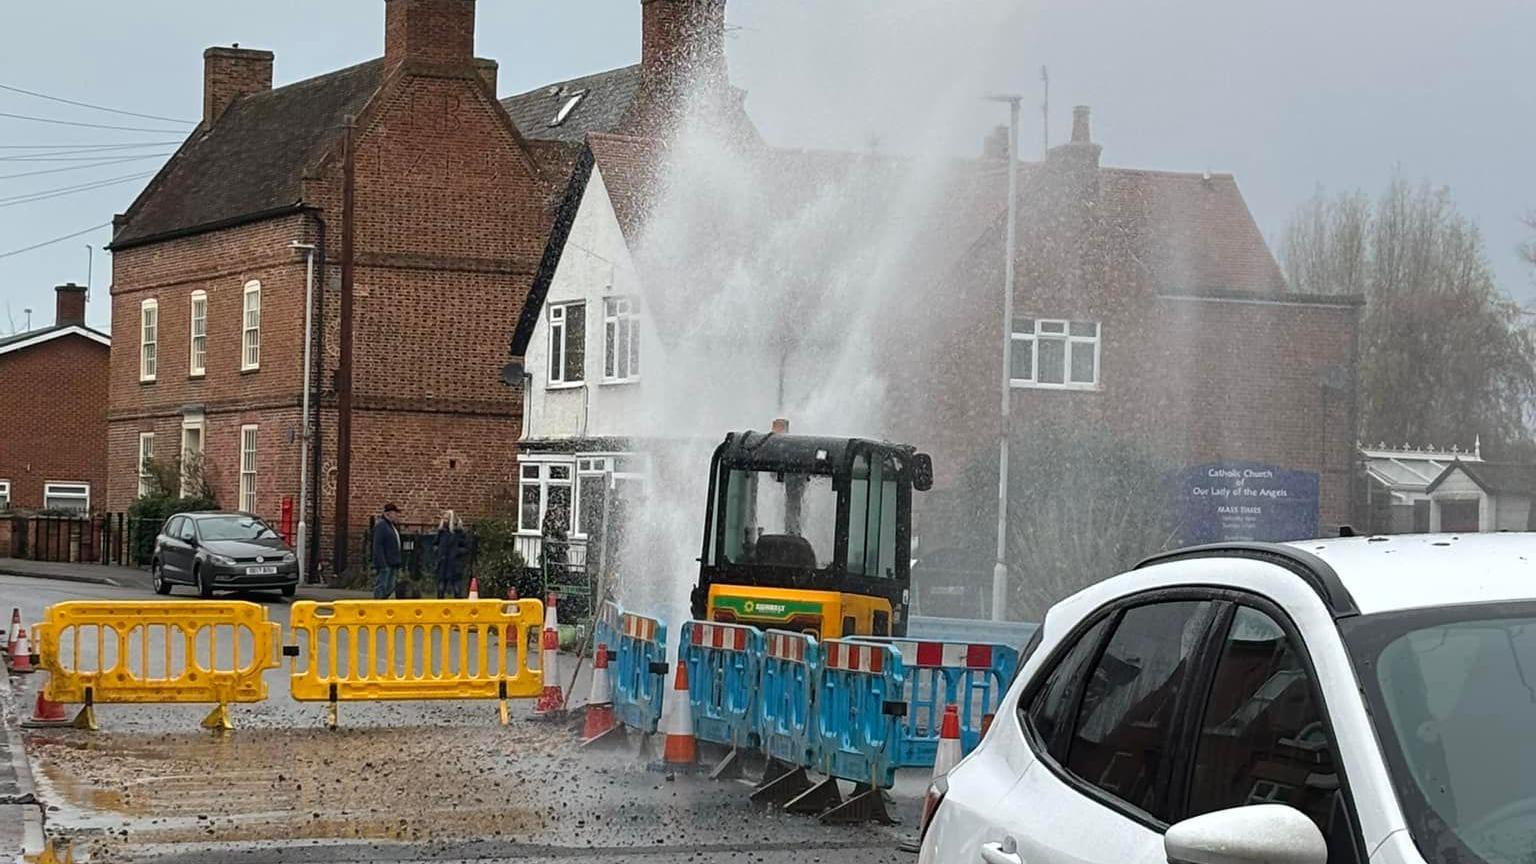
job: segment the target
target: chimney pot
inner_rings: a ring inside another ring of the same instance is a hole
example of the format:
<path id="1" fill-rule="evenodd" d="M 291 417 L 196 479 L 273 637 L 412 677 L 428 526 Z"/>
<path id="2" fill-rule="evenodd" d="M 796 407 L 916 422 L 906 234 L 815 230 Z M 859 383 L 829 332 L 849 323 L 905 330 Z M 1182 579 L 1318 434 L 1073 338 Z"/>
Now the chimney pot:
<path id="1" fill-rule="evenodd" d="M 87 288 L 71 282 L 56 287 L 56 326 L 84 326 Z"/>
<path id="2" fill-rule="evenodd" d="M 274 56 L 272 52 L 234 47 L 210 47 L 204 53 L 204 127 L 211 127 L 221 114 L 236 100 L 247 95 L 272 90 Z"/>
<path id="3" fill-rule="evenodd" d="M 1090 107 L 1085 105 L 1074 106 L 1073 113 L 1073 127 L 1071 139 L 1072 143 L 1083 144 L 1092 142 L 1090 123 Z"/>
<path id="4" fill-rule="evenodd" d="M 385 66 L 393 67 L 408 58 L 436 63 L 474 63 L 475 0 L 386 0 L 385 31 Z"/>

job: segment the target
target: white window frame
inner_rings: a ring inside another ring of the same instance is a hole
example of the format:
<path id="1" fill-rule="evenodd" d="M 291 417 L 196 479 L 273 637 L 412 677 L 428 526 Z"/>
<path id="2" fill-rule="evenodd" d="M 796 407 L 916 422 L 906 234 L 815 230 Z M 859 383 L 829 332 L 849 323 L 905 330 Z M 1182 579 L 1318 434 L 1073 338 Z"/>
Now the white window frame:
<path id="1" fill-rule="evenodd" d="M 640 379 L 640 336 L 638 299 L 630 296 L 613 296 L 603 298 L 603 330 L 604 336 L 603 383 L 633 383 Z M 620 347 L 624 349 L 620 357 Z"/>
<path id="2" fill-rule="evenodd" d="M 0 480 L 0 512 L 8 512 L 11 508 L 11 484 L 9 480 Z"/>
<path id="3" fill-rule="evenodd" d="M 139 379 L 141 383 L 153 382 L 157 379 L 158 363 L 158 299 L 151 298 L 141 301 L 140 312 L 140 368 Z"/>
<path id="4" fill-rule="evenodd" d="M 195 455 L 200 467 L 206 446 L 206 424 L 203 415 L 184 417 L 181 428 L 180 447 L 179 493 L 181 497 L 189 497 L 193 490 L 189 486 L 189 477 L 186 467 L 188 463 L 190 450 L 187 445 L 188 431 L 196 431 L 198 446 Z"/>
<path id="5" fill-rule="evenodd" d="M 147 463 L 154 458 L 154 448 L 155 432 L 140 432 L 138 438 L 137 497 L 142 498 L 148 496 L 151 491 L 152 475 L 146 468 Z"/>
<path id="6" fill-rule="evenodd" d="M 262 287 L 260 281 L 252 280 L 245 283 L 242 295 L 242 322 L 240 347 L 242 372 L 260 370 L 260 342 Z"/>
<path id="7" fill-rule="evenodd" d="M 1101 358 L 1104 326 L 1098 321 L 1041 318 L 1037 319 L 1018 318 L 1011 325 L 1012 352 L 1028 352 L 1030 359 L 1030 378 L 1015 377 L 1011 368 L 1009 371 L 1011 387 L 1018 388 L 1077 390 L 1100 390 L 1102 378 Z M 1063 350 L 1062 382 L 1043 382 L 1039 380 L 1040 368 L 1039 348 L 1042 341 L 1061 342 Z M 1093 349 L 1093 378 L 1091 382 L 1072 381 L 1073 347 L 1090 344 Z M 1074 325 L 1093 325 L 1094 331 L 1092 336 L 1075 335 L 1071 332 Z"/>
<path id="8" fill-rule="evenodd" d="M 48 481 L 44 483 L 43 509 L 55 509 L 50 506 L 50 499 L 55 498 L 84 501 L 84 509 L 80 512 L 84 515 L 89 515 L 91 511 L 90 507 L 91 495 L 90 484 L 82 481 Z"/>
<path id="9" fill-rule="evenodd" d="M 207 343 L 207 323 L 208 303 L 207 292 L 200 289 L 192 292 L 189 301 L 189 357 L 188 376 L 193 378 L 202 377 L 206 374 Z"/>
<path id="10" fill-rule="evenodd" d="M 518 532 L 525 536 L 541 536 L 543 522 L 547 514 L 550 500 L 550 488 L 562 487 L 571 489 L 571 523 L 568 536 L 574 536 L 577 503 L 575 499 L 577 489 L 575 481 L 576 465 L 574 459 L 556 459 L 544 461 L 520 461 L 519 466 L 519 513 Z M 538 516 L 535 526 L 531 528 L 524 526 L 524 489 L 535 485 L 539 488 L 538 505 Z M 564 469 L 566 478 L 554 478 L 554 469 Z"/>
<path id="11" fill-rule="evenodd" d="M 579 335 L 583 342 L 583 361 L 579 378 L 566 379 L 566 357 L 570 346 L 569 309 L 580 306 L 585 314 L 585 301 L 572 301 L 549 305 L 548 312 L 549 339 L 548 348 L 549 352 L 547 373 L 548 377 L 548 387 L 555 389 L 580 387 L 585 384 L 586 348 L 585 332 L 586 316 L 582 315 L 582 331 Z"/>
<path id="12" fill-rule="evenodd" d="M 257 482 L 258 424 L 247 424 L 240 427 L 239 450 L 239 482 L 238 503 L 241 512 L 256 515 L 257 492 L 256 487 Z"/>

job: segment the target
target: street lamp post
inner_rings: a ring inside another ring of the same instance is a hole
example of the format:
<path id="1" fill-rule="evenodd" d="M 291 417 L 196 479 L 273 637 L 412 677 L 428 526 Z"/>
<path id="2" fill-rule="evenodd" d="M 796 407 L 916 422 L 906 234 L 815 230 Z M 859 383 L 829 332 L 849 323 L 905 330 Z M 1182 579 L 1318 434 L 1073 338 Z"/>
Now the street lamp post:
<path id="1" fill-rule="evenodd" d="M 290 249 L 306 252 L 306 277 L 301 424 L 301 479 L 296 551 L 301 582 L 307 583 L 311 577 L 308 565 L 308 511 L 311 448 L 312 442 L 311 416 L 312 344 L 316 245 L 298 242 L 290 243 Z"/>
<path id="2" fill-rule="evenodd" d="M 1004 277 L 1002 338 L 1001 412 L 999 434 L 999 463 L 996 538 L 996 554 L 992 585 L 992 620 L 1004 620 L 1008 597 L 1007 528 L 1009 489 L 1009 442 L 1011 407 L 1011 382 L 1012 328 L 1017 241 L 1018 177 L 1018 157 L 1021 95 L 988 95 L 987 100 L 1009 104 L 1010 115 L 1010 134 L 1008 152 L 1008 198 Z"/>

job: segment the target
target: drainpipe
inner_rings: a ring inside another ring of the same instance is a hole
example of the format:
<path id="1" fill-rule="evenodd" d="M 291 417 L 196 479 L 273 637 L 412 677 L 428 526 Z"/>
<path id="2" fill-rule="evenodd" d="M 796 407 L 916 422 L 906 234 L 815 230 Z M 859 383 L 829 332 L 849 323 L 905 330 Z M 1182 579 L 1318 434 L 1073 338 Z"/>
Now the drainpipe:
<path id="1" fill-rule="evenodd" d="M 999 469 L 998 514 L 996 530 L 996 559 L 993 572 L 991 620 L 1005 621 L 1009 575 L 1006 561 L 1007 545 L 1007 520 L 1009 496 L 1009 446 L 1011 407 L 1011 335 L 1016 264 L 1020 106 L 1022 97 L 1015 95 L 987 96 L 989 101 L 1006 102 L 1010 109 L 1010 141 L 1008 153 L 1008 196 L 1005 274 L 1002 333 L 1001 417 L 999 439 Z"/>
<path id="2" fill-rule="evenodd" d="M 308 554 L 310 544 L 308 539 L 309 515 L 310 466 L 312 442 L 310 423 L 312 379 L 312 354 L 316 244 L 293 242 L 289 248 L 306 251 L 306 278 L 301 423 L 301 452 L 299 518 L 297 529 L 297 554 L 301 582 L 308 583 L 311 575 Z"/>
<path id="3" fill-rule="evenodd" d="M 345 136 L 342 214 L 341 279 L 339 355 L 337 378 L 337 499 L 334 504 L 333 551 L 334 573 L 339 576 L 347 571 L 350 536 L 349 520 L 353 383 L 353 341 L 355 198 L 355 119 L 348 116 Z"/>

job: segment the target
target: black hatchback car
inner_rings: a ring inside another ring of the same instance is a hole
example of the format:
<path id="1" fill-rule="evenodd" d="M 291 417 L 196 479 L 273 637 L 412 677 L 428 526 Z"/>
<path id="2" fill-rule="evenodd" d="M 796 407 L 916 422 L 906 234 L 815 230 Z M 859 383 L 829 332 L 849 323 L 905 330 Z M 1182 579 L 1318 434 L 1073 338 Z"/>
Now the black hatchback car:
<path id="1" fill-rule="evenodd" d="M 157 594 L 169 594 L 175 584 L 195 586 L 202 597 L 211 597 L 215 590 L 279 590 L 285 598 L 295 595 L 299 577 L 298 564 L 293 551 L 274 530 L 259 518 L 243 513 L 217 512 L 195 512 L 176 515 L 167 520 L 156 540 L 152 564 L 152 582 Z"/>

